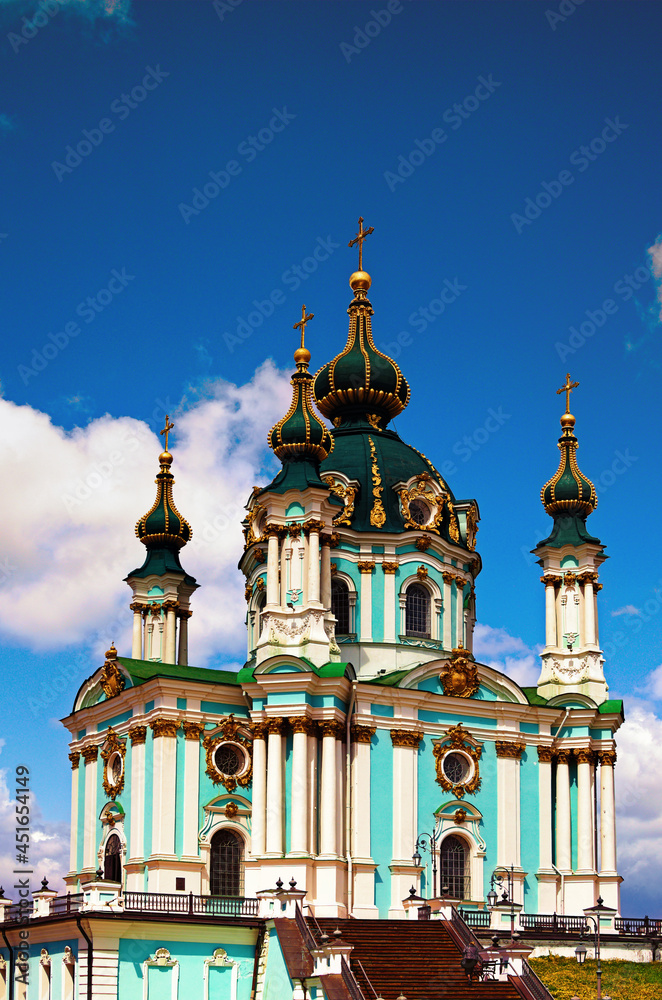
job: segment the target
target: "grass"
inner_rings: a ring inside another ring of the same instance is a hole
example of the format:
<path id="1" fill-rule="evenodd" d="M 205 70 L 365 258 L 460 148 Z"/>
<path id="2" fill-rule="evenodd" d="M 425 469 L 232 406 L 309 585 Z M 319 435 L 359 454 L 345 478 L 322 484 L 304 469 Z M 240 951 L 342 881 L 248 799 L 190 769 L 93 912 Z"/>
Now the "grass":
<path id="1" fill-rule="evenodd" d="M 620 960 L 602 960 L 602 996 L 610 996 L 614 1000 L 662 1000 L 662 963 L 637 963 Z M 570 1000 L 575 996 L 582 1000 L 595 1000 L 597 993 L 596 962 L 589 959 L 580 967 L 574 959 L 552 956 L 528 960 L 531 966 L 556 1000 Z"/>

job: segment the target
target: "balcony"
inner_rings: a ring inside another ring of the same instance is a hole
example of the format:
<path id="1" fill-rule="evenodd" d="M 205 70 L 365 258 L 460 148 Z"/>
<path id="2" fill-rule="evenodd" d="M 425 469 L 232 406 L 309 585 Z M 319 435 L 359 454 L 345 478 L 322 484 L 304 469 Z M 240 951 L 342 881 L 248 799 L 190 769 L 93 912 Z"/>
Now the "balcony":
<path id="1" fill-rule="evenodd" d="M 255 898 L 208 896 L 180 893 L 127 892 L 122 895 L 118 890 L 112 891 L 108 885 L 104 887 L 106 891 L 99 892 L 98 884 L 86 886 L 84 892 L 35 900 L 24 905 L 14 904 L 4 907 L 4 915 L 0 908 L 0 923 L 15 924 L 55 917 L 65 919 L 80 913 L 100 912 L 114 914 L 171 916 L 175 919 L 179 916 L 194 916 L 198 918 L 256 918 L 258 914 L 259 899 Z"/>

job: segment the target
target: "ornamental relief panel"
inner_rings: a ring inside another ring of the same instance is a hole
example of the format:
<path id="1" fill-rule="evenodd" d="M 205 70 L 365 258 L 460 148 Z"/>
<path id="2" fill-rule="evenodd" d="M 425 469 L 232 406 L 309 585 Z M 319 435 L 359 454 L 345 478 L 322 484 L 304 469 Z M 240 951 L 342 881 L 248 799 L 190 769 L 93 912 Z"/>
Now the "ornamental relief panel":
<path id="1" fill-rule="evenodd" d="M 357 492 L 357 487 L 348 484 L 344 484 L 330 475 L 323 477 L 323 481 L 333 495 L 339 498 L 343 503 L 343 509 L 334 516 L 333 521 L 334 526 L 344 524 L 351 526 L 351 521 L 354 511 Z"/>
<path id="2" fill-rule="evenodd" d="M 452 650 L 452 658 L 443 665 L 439 678 L 445 695 L 451 697 L 471 698 L 478 690 L 480 685 L 477 666 L 464 647 L 460 646 Z"/>
<path id="3" fill-rule="evenodd" d="M 447 496 L 436 493 L 432 487 L 433 479 L 428 473 L 421 473 L 409 489 L 405 488 L 398 490 L 402 511 L 402 515 L 405 528 L 411 528 L 422 531 L 431 530 L 440 532 Z"/>
<path id="4" fill-rule="evenodd" d="M 206 757 L 206 773 L 215 785 L 222 784 L 229 793 L 239 787 L 247 787 L 252 781 L 252 739 L 244 733 L 251 730 L 247 724 L 239 724 L 231 713 L 213 736 L 207 735 L 202 739 Z"/>
<path id="5" fill-rule="evenodd" d="M 103 772 L 103 787 L 107 797 L 113 799 L 120 795 L 124 787 L 125 781 L 125 765 L 126 743 L 118 738 L 117 734 L 110 728 L 100 754 L 104 763 Z"/>

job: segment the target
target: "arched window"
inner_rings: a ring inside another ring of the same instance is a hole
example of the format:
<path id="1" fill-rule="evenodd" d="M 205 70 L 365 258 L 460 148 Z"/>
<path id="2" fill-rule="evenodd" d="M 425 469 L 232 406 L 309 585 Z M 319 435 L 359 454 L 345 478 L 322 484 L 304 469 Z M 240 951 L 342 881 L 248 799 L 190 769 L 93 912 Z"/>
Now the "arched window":
<path id="1" fill-rule="evenodd" d="M 255 612 L 253 632 L 253 647 L 256 647 L 260 637 L 262 629 L 262 614 L 266 605 L 267 598 L 266 591 L 262 591 L 257 600 L 255 607 Z"/>
<path id="2" fill-rule="evenodd" d="M 230 830 L 224 829 L 215 833 L 211 840 L 210 895 L 231 896 L 239 897 L 243 895 L 243 853 L 244 847 L 242 837 Z"/>
<path id="3" fill-rule="evenodd" d="M 348 635 L 351 631 L 350 613 L 349 590 L 347 585 L 344 581 L 337 579 L 332 580 L 331 595 L 331 610 L 337 620 L 335 630 L 336 634 L 343 635 Z"/>
<path id="4" fill-rule="evenodd" d="M 108 838 L 106 842 L 104 861 L 104 879 L 116 882 L 121 882 L 121 843 L 118 834 L 111 834 Z"/>
<path id="5" fill-rule="evenodd" d="M 470 882 L 468 849 L 466 843 L 460 838 L 454 835 L 450 835 L 441 844 L 441 886 L 448 889 L 448 894 L 451 898 L 463 900 L 470 898 L 471 889 Z"/>
<path id="6" fill-rule="evenodd" d="M 407 588 L 406 597 L 406 623 L 405 627 L 406 635 L 424 638 L 430 638 L 430 596 L 426 588 L 419 584 L 413 584 Z"/>

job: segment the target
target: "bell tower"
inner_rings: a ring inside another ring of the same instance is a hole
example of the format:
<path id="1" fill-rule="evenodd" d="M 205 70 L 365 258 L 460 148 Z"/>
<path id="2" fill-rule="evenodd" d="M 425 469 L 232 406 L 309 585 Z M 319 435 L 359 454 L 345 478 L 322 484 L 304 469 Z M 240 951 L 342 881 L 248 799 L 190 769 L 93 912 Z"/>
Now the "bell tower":
<path id="1" fill-rule="evenodd" d="M 556 393 L 566 392 L 566 408 L 561 418 L 562 434 L 558 442 L 561 456 L 558 472 L 542 487 L 541 499 L 546 511 L 554 520 L 552 533 L 533 550 L 543 570 L 541 581 L 545 587 L 545 606 L 546 628 L 541 672 L 538 682 L 538 693 L 547 699 L 568 693 L 583 694 L 599 705 L 606 700 L 608 688 L 603 671 L 604 658 L 599 646 L 597 596 L 601 586 L 598 582 L 598 569 L 605 560 L 604 547 L 598 538 L 587 533 L 586 520 L 598 504 L 594 484 L 579 471 L 576 458 L 578 440 L 574 432 L 575 418 L 569 411 L 570 392 L 580 384 L 571 382 L 569 374 L 564 385 Z"/>

